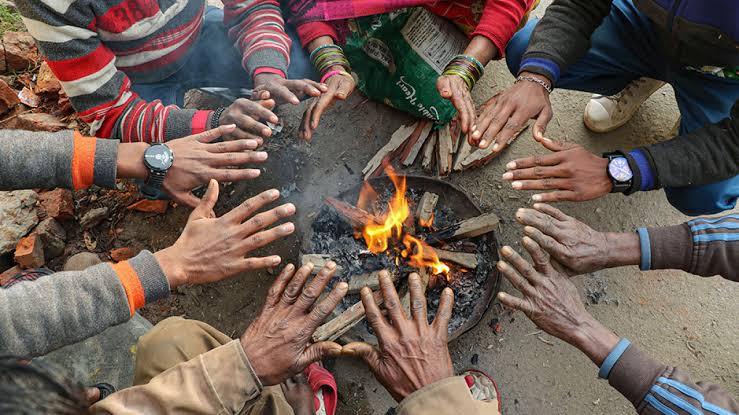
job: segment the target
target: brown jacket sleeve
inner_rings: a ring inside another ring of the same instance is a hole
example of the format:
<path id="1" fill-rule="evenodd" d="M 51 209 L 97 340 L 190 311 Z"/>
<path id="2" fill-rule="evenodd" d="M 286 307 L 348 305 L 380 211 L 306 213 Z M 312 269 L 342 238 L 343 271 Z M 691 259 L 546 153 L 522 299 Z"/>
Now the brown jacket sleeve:
<path id="1" fill-rule="evenodd" d="M 693 381 L 689 374 L 677 368 L 662 364 L 651 358 L 642 352 L 634 345 L 630 345 L 623 353 L 613 366 L 608 377 L 609 383 L 622 394 L 631 401 L 639 414 L 648 415 L 711 413 L 721 415 L 735 414 L 739 412 L 739 405 L 732 395 L 718 386 L 706 383 Z"/>
<path id="2" fill-rule="evenodd" d="M 680 225 L 659 228 L 639 229 L 642 248 L 642 262 L 641 266 L 642 270 L 657 269 L 679 269 L 697 275 L 708 277 L 718 275 L 730 280 L 739 282 L 739 233 L 739 215 L 732 214 L 717 218 L 698 218 Z"/>
<path id="3" fill-rule="evenodd" d="M 90 414 L 145 415 L 179 414 L 185 411 L 190 414 L 218 415 L 238 413 L 255 401 L 261 395 L 262 387 L 237 339 L 178 365 L 153 378 L 149 383 L 122 390 L 92 406 Z"/>
<path id="4" fill-rule="evenodd" d="M 404 399 L 400 404 L 397 411 L 399 415 L 426 415 L 430 414 L 439 415 L 499 415 L 497 400 L 493 403 L 479 401 L 474 399 L 463 377 L 459 376 L 444 379 L 415 392 Z"/>

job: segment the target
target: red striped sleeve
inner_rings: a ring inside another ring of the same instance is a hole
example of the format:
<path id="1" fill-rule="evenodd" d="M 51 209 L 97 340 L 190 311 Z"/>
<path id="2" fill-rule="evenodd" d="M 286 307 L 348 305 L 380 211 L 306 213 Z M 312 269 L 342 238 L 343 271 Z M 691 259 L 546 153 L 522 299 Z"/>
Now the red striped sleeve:
<path id="1" fill-rule="evenodd" d="M 97 17 L 96 22 L 98 28 L 113 33 L 121 33 L 129 29 L 136 23 L 144 19 L 154 16 L 161 11 L 157 0 L 127 0 L 107 10 L 104 14 Z"/>

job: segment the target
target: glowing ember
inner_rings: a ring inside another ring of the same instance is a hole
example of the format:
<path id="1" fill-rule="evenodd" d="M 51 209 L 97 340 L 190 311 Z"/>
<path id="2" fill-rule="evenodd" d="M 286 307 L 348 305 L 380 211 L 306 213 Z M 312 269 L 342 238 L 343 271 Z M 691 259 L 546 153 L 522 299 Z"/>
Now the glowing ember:
<path id="1" fill-rule="evenodd" d="M 387 210 L 381 218 L 381 224 L 368 223 L 362 230 L 362 236 L 367 244 L 368 250 L 374 253 L 381 253 L 387 251 L 390 246 L 390 241 L 402 241 L 405 248 L 401 251 L 401 255 L 408 260 L 409 265 L 420 269 L 429 268 L 433 274 L 448 274 L 451 268 L 440 261 L 433 249 L 423 241 L 403 232 L 403 224 L 410 218 L 409 200 L 405 197 L 406 189 L 406 177 L 396 175 L 391 166 L 387 165 L 384 170 L 395 186 L 395 192 L 388 204 Z M 366 181 L 361 190 L 357 206 L 366 210 L 371 210 L 371 206 L 377 199 L 377 193 Z"/>

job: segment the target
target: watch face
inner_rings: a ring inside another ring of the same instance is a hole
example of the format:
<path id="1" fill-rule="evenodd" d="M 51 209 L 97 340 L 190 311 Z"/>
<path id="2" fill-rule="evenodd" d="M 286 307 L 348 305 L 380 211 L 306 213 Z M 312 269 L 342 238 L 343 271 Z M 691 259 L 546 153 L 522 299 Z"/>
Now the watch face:
<path id="1" fill-rule="evenodd" d="M 619 182 L 627 182 L 633 178 L 633 173 L 629 166 L 627 159 L 623 157 L 619 157 L 611 160 L 608 165 L 608 171 L 612 178 Z"/>
<path id="2" fill-rule="evenodd" d="M 173 153 L 166 145 L 160 144 L 151 145 L 145 152 L 144 159 L 146 166 L 154 170 L 163 171 L 169 170 L 173 163 Z"/>

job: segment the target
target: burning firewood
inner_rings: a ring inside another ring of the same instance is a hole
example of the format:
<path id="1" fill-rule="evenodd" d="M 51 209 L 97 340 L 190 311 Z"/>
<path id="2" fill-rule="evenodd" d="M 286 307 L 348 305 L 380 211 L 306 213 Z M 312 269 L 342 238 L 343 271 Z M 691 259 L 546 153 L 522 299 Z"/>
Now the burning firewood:
<path id="1" fill-rule="evenodd" d="M 314 342 L 329 341 L 334 341 L 347 332 L 353 327 L 365 318 L 365 308 L 360 300 L 333 319 L 319 327 L 314 333 L 312 337 Z M 380 306 L 383 302 L 383 298 L 380 292 L 373 292 L 374 301 Z"/>
<path id="2" fill-rule="evenodd" d="M 425 145 L 423 149 L 422 167 L 425 172 L 431 173 L 434 165 L 435 156 L 435 152 L 438 140 L 438 132 L 432 131 L 429 136 Z"/>
<path id="3" fill-rule="evenodd" d="M 379 276 L 381 271 L 373 271 L 375 272 L 361 274 L 357 275 L 351 276 L 348 281 L 349 288 L 348 289 L 348 294 L 354 294 L 359 293 L 363 287 L 367 286 L 374 291 L 379 288 Z M 393 272 L 394 273 L 390 273 L 391 280 L 396 283 L 397 279 L 397 274 Z"/>
<path id="4" fill-rule="evenodd" d="M 470 154 L 463 160 L 460 163 L 460 170 L 465 170 L 471 168 L 484 166 L 491 160 L 496 157 L 500 153 L 493 152 L 493 145 L 491 145 L 485 149 L 478 149 Z M 527 129 L 530 124 L 530 120 L 515 134 L 507 144 L 509 144 L 523 132 Z"/>
<path id="5" fill-rule="evenodd" d="M 478 261 L 476 255 L 472 253 L 457 252 L 445 250 L 435 248 L 433 249 L 437 256 L 439 260 L 447 262 L 451 262 L 459 265 L 469 270 L 476 269 L 478 265 Z"/>
<path id="6" fill-rule="evenodd" d="M 418 123 L 415 123 L 410 125 L 403 125 L 393 133 L 388 143 L 377 152 L 362 171 L 365 180 L 371 177 L 375 176 L 381 172 L 384 164 L 392 160 L 398 153 L 402 151 L 406 142 L 416 130 Z"/>
<path id="7" fill-rule="evenodd" d="M 331 256 L 328 254 L 306 254 L 301 257 L 301 265 L 304 265 L 308 263 L 313 263 L 314 267 L 311 274 L 316 274 L 324 267 L 327 262 L 331 260 Z M 336 273 L 339 274 L 342 272 L 342 266 L 337 265 L 336 269 Z"/>
<path id="8" fill-rule="evenodd" d="M 406 142 L 405 147 L 400 156 L 403 165 L 407 167 L 413 165 L 429 137 L 433 126 L 433 123 L 429 121 L 422 121 L 417 123 L 416 129 Z"/>
<path id="9" fill-rule="evenodd" d="M 355 228 L 361 228 L 371 223 L 380 224 L 381 220 L 369 213 L 346 202 L 330 197 L 325 199 L 325 203 L 333 208 Z"/>
<path id="10" fill-rule="evenodd" d="M 499 225 L 499 219 L 494 213 L 489 213 L 468 219 L 432 234 L 427 237 L 426 242 L 432 245 L 456 240 L 476 237 L 493 231 Z"/>
<path id="11" fill-rule="evenodd" d="M 416 213 L 419 225 L 423 227 L 429 228 L 433 225 L 435 208 L 439 199 L 439 195 L 429 192 L 425 192 L 421 199 L 420 199 Z"/>
<path id="12" fill-rule="evenodd" d="M 453 153 L 453 146 L 450 128 L 448 124 L 438 131 L 438 141 L 437 152 L 438 174 L 441 176 L 445 176 L 451 173 Z"/>

